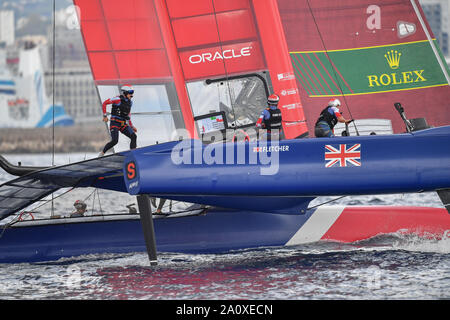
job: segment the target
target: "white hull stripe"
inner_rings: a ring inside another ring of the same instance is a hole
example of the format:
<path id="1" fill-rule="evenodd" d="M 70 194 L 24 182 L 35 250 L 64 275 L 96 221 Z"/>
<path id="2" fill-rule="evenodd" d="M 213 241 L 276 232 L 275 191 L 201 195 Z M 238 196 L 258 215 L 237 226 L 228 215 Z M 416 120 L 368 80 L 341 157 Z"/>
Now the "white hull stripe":
<path id="1" fill-rule="evenodd" d="M 341 214 L 345 208 L 345 206 L 322 206 L 317 209 L 312 215 L 294 235 L 285 245 L 295 245 L 314 242 L 319 241 L 323 236 L 330 228 Z"/>

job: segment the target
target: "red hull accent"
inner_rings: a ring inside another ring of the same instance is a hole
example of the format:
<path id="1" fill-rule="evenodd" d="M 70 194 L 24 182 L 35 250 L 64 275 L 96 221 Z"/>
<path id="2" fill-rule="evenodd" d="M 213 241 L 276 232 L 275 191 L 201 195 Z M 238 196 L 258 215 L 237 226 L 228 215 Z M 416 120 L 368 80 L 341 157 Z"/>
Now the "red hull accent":
<path id="1" fill-rule="evenodd" d="M 403 234 L 414 234 L 425 237 L 430 236 L 438 239 L 442 237 L 446 230 L 450 230 L 450 216 L 444 208 L 418 207 L 369 206 L 367 207 L 346 207 L 344 210 L 327 232 L 322 236 L 322 240 L 330 240 L 344 242 L 352 242 L 367 239 L 382 234 L 386 234 L 400 232 Z"/>

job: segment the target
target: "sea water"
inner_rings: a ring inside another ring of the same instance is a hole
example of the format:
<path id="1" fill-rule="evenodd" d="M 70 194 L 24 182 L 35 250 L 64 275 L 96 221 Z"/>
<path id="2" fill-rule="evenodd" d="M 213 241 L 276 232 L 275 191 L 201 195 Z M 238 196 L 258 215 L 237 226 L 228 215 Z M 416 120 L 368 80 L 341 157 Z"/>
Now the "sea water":
<path id="1" fill-rule="evenodd" d="M 450 233 L 440 239 L 425 239 L 409 235 L 389 234 L 350 244 L 322 242 L 291 247 L 264 248 L 238 251 L 225 254 L 188 254 L 159 253 L 157 266 L 150 267 L 146 253 L 88 255 L 38 263 L 0 264 L 0 299 L 80 299 L 84 300 L 105 299 L 198 300 L 237 300 L 370 299 L 380 300 L 405 299 L 450 299 Z M 409 195 L 363 196 L 342 198 L 329 204 L 342 205 L 410 205 L 443 207 L 435 192 Z M 11 155 L 5 157 L 14 164 L 21 160 L 22 165 L 39 165 L 62 164 L 92 158 L 94 154 L 46 155 Z M 318 198 L 310 206 L 330 201 L 334 198 Z M 13 177 L 2 172 L 0 176 L 1 184 Z M 102 202 L 115 201 L 104 194 Z"/>

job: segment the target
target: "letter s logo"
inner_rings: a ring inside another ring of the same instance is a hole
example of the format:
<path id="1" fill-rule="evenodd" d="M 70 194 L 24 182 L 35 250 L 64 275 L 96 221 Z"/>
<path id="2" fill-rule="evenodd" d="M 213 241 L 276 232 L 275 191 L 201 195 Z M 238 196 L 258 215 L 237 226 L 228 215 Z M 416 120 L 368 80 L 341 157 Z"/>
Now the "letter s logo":
<path id="1" fill-rule="evenodd" d="M 134 162 L 131 162 L 126 165 L 127 178 L 130 180 L 134 179 L 136 176 L 136 167 Z"/>

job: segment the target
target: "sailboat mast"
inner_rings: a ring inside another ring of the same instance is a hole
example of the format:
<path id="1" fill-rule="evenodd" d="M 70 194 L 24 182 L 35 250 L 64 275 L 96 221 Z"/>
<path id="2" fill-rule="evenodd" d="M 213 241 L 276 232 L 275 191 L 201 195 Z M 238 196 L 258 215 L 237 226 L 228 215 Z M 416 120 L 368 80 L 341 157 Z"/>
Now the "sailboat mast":
<path id="1" fill-rule="evenodd" d="M 53 0 L 53 26 L 52 24 L 53 31 L 52 62 L 52 104 L 51 109 L 52 107 L 52 166 L 56 165 L 55 164 L 55 108 L 55 71 L 56 61 L 55 63 L 56 55 L 56 0 Z M 51 217 L 55 217 L 54 210 L 54 194 L 52 191 L 51 198 Z"/>

